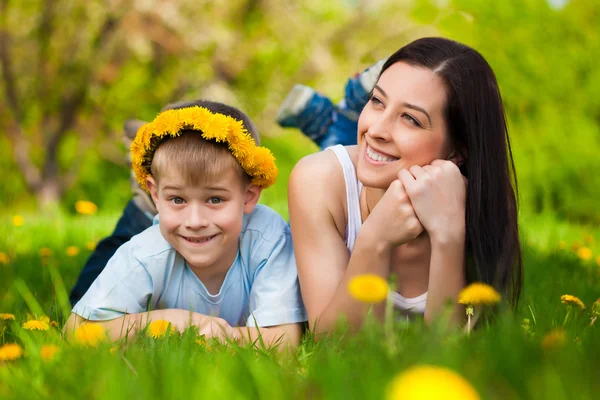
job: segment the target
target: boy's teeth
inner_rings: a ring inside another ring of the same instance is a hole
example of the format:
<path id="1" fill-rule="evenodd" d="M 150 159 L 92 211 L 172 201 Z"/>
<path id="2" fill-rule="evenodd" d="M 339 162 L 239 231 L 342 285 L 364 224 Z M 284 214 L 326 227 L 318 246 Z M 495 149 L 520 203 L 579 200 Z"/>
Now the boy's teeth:
<path id="1" fill-rule="evenodd" d="M 398 160 L 395 158 L 381 155 L 370 148 L 370 146 L 367 146 L 367 155 L 372 159 L 376 161 L 387 162 Z"/>

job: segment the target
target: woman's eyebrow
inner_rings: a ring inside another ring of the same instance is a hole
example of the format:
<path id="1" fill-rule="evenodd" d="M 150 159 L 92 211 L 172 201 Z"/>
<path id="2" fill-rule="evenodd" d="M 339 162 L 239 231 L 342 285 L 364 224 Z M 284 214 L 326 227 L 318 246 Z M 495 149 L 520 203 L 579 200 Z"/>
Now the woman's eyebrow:
<path id="1" fill-rule="evenodd" d="M 426 115 L 428 119 L 430 127 L 432 125 L 431 123 L 431 119 L 428 113 L 422 108 L 416 105 L 404 102 L 402 104 L 404 107 L 412 109 L 420 112 Z"/>

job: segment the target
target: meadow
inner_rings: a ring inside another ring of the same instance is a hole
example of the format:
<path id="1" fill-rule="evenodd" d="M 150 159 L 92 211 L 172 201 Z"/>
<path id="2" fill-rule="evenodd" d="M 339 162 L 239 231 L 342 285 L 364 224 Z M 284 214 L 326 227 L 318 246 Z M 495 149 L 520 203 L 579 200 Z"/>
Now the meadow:
<path id="1" fill-rule="evenodd" d="M 600 176 L 597 172 L 600 149 L 600 72 L 596 60 L 600 57 L 599 2 L 594 0 L 410 1 L 231 0 L 227 2 L 163 1 L 48 0 L 37 2 L 0 2 L 0 34 L 7 39 L 0 48 L 0 173 L 0 399 L 168 399 L 173 398 L 290 399 L 402 399 L 415 389 L 423 398 L 449 398 L 516 399 L 598 399 L 600 389 Z M 518 309 L 512 312 L 501 302 L 495 322 L 479 325 L 470 333 L 447 330 L 441 320 L 428 326 L 419 320 L 387 319 L 385 326 L 369 320 L 359 332 L 349 332 L 342 323 L 337 333 L 317 342 L 308 334 L 295 352 L 282 352 L 257 345 L 224 344 L 201 340 L 192 329 L 180 335 L 151 337 L 152 329 L 118 343 L 88 339 L 68 341 L 62 335 L 62 327 L 71 310 L 67 296 L 86 260 L 100 240 L 111 232 L 130 194 L 126 149 L 121 140 L 123 122 L 130 118 L 151 119 L 167 103 L 183 99 L 209 98 L 238 106 L 250 115 L 261 131 L 263 143 L 274 151 L 280 171 L 277 185 L 264 192 L 260 200 L 287 218 L 287 178 L 296 160 L 318 148 L 297 131 L 280 129 L 274 121 L 278 106 L 295 83 L 306 83 L 339 102 L 346 79 L 396 50 L 408 41 L 425 36 L 444 36 L 472 46 L 486 58 L 496 73 L 506 111 L 519 186 L 521 240 L 524 258 L 524 289 Z M 98 209 L 81 213 L 76 210 L 77 201 L 92 201 Z"/>
<path id="2" fill-rule="evenodd" d="M 53 216 L 30 214 L 4 216 L 0 220 L 5 229 L 0 235 L 0 335 L 0 353 L 6 356 L 0 363 L 0 398 L 88 398 L 101 399 L 198 397 L 203 398 L 369 398 L 378 399 L 388 395 L 394 378 L 411 368 L 422 365 L 442 366 L 461 375 L 484 399 L 594 399 L 600 390 L 600 322 L 592 322 L 599 311 L 600 283 L 600 230 L 564 223 L 543 216 L 521 217 L 525 264 L 525 288 L 517 313 L 501 311 L 494 324 L 479 327 L 469 334 L 444 329 L 441 323 L 428 326 L 421 322 L 394 321 L 388 330 L 370 321 L 359 333 L 347 332 L 343 327 L 332 337 L 316 342 L 308 335 L 296 352 L 282 352 L 257 345 L 227 345 L 199 340 L 192 329 L 180 335 L 155 338 L 144 334 L 117 343 L 82 343 L 62 339 L 61 328 L 69 312 L 68 293 L 81 267 L 99 239 L 110 232 L 119 214 L 80 215 L 73 213 L 58 213 Z M 560 303 L 564 294 L 578 296 L 586 308 Z M 7 352 L 6 344 L 19 344 L 23 355 Z M 47 324 L 41 330 L 29 329 L 31 320 L 43 322 Z M 452 390 L 452 379 L 444 382 L 445 390 Z M 423 369 L 421 379 L 434 379 Z M 420 379 L 413 379 L 411 384 L 418 385 Z"/>

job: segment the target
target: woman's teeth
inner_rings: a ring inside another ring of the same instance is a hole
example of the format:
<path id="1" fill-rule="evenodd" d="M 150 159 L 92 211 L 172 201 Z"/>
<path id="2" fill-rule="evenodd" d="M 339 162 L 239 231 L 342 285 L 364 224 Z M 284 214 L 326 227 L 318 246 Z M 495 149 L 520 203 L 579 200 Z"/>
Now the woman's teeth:
<path id="1" fill-rule="evenodd" d="M 384 162 L 390 162 L 398 160 L 397 158 L 389 157 L 390 156 L 385 156 L 381 154 L 376 152 L 369 147 L 371 146 L 367 146 L 367 148 L 366 152 L 369 158 L 370 158 L 375 161 Z"/>

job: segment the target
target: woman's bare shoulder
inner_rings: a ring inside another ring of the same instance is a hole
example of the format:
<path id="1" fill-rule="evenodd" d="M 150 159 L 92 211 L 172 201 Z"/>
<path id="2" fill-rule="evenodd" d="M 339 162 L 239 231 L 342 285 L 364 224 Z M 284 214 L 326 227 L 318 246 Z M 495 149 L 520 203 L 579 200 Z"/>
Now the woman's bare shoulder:
<path id="1" fill-rule="evenodd" d="M 342 167 L 335 154 L 328 150 L 306 156 L 299 161 L 294 168 L 290 177 L 288 194 L 290 207 L 297 205 L 303 208 L 310 204 L 311 215 L 317 215 L 321 218 L 330 218 L 339 232 L 345 232 L 346 216 L 346 186 Z M 298 203 L 306 204 L 304 206 Z"/>

